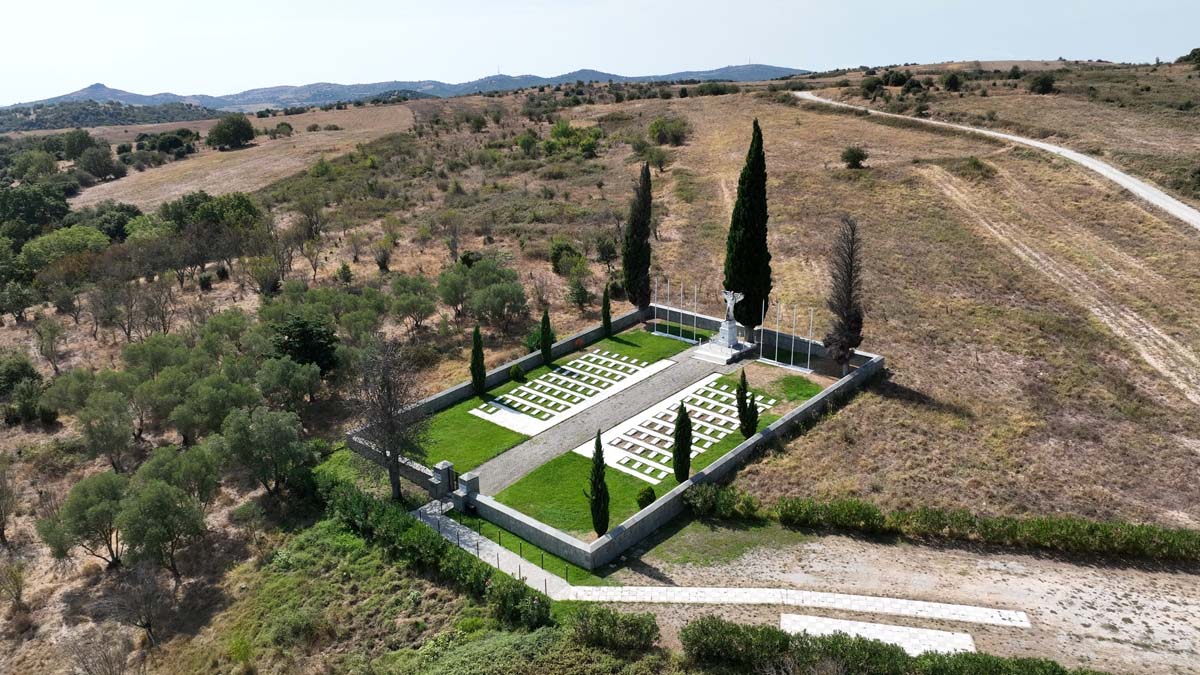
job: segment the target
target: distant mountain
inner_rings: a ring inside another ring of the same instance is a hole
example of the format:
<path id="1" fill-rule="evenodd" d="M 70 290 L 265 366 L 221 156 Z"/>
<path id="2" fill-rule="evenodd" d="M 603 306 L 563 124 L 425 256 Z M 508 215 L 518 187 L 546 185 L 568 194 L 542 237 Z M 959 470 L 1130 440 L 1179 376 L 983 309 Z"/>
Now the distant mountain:
<path id="1" fill-rule="evenodd" d="M 686 71 L 659 75 L 639 76 L 626 76 L 585 69 L 550 77 L 531 75 L 493 75 L 469 82 L 454 84 L 431 80 L 413 81 L 395 81 L 345 85 L 332 83 L 316 83 L 299 86 L 278 86 L 253 89 L 225 96 L 160 94 L 143 95 L 112 88 L 98 83 L 72 93 L 28 104 L 17 104 L 24 106 L 40 104 L 88 100 L 102 102 L 112 101 L 141 106 L 181 103 L 225 110 L 251 111 L 264 108 L 322 104 L 368 98 L 386 92 L 412 92 L 412 97 L 426 96 L 447 97 L 494 91 L 500 91 L 581 81 L 647 82 L 652 81 L 697 80 L 760 81 L 791 75 L 806 74 L 810 71 L 760 64 L 747 64 L 702 71 Z"/>

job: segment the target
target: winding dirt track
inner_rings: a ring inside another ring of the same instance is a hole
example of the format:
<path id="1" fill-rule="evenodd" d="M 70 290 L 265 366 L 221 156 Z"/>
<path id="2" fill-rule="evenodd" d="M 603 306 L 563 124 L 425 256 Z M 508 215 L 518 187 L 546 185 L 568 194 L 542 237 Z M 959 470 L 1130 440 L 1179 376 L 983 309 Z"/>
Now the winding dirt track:
<path id="1" fill-rule="evenodd" d="M 1122 302 L 1106 287 L 1140 289 L 1145 293 L 1167 286 L 1167 282 L 1132 256 L 1108 244 L 1048 206 L 1019 181 L 1003 170 L 998 171 L 999 190 L 1012 198 L 1006 201 L 1032 222 L 1049 223 L 1076 248 L 1087 253 L 1094 263 L 1087 271 L 1051 251 L 1044 238 L 1011 221 L 995 204 L 995 195 L 977 195 L 969 183 L 936 166 L 927 166 L 923 173 L 982 229 L 1011 250 L 1017 257 L 1061 287 L 1116 335 L 1129 344 L 1146 362 L 1195 404 L 1200 406 L 1200 356 Z M 1067 158 L 1129 190 L 1133 194 L 1200 230 L 1200 212 L 1148 184 L 1086 155 L 1044 142 L 973 127 L 891 114 L 867 109 L 870 113 L 969 131 L 1037 148 Z M 854 106 L 822 98 L 808 92 L 795 93 L 801 99 L 825 104 L 859 109 Z"/>
<path id="2" fill-rule="evenodd" d="M 1087 155 L 1061 146 L 1011 134 L 968 126 L 883 112 L 826 99 L 809 92 L 793 92 L 797 97 L 803 100 L 840 107 L 864 110 L 872 115 L 891 117 L 975 133 L 1039 149 L 1068 159 L 1114 182 L 1143 200 L 1194 227 L 1200 230 L 1200 211 L 1178 200 L 1150 184 L 1132 176 L 1104 162 Z"/>

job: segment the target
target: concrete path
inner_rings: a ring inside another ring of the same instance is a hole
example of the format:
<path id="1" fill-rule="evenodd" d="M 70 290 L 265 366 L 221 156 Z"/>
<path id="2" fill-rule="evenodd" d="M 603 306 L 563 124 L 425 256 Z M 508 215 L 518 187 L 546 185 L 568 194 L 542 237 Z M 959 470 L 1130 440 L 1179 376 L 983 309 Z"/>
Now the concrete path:
<path id="1" fill-rule="evenodd" d="M 1025 612 L 965 605 L 919 601 L 882 597 L 773 588 L 645 586 L 572 586 L 560 577 L 544 570 L 444 515 L 450 505 L 434 501 L 412 513 L 450 541 L 500 570 L 524 581 L 529 586 L 545 593 L 553 599 L 613 603 L 707 604 L 730 605 L 774 605 L 838 610 L 1019 628 L 1031 627 Z"/>
<path id="2" fill-rule="evenodd" d="M 1128 190 L 1139 198 L 1200 230 L 1200 211 L 1171 196 L 1154 186 L 1091 156 L 1060 146 L 1041 141 L 992 130 L 934 120 L 889 113 L 822 98 L 810 92 L 793 92 L 799 99 L 840 107 L 865 110 L 872 115 L 900 118 L 925 124 L 967 131 L 1039 149 L 1068 159 L 1094 172 Z"/>
<path id="3" fill-rule="evenodd" d="M 823 636 L 838 633 L 875 640 L 899 646 L 910 656 L 916 656 L 928 652 L 952 653 L 976 651 L 974 641 L 970 634 L 876 623 L 853 621 L 806 615 L 781 614 L 780 629 L 790 633 L 805 633 L 816 636 Z"/>
<path id="4" fill-rule="evenodd" d="M 597 431 L 609 429 L 619 424 L 638 411 L 644 410 L 660 402 L 663 397 L 680 390 L 715 372 L 733 372 L 738 365 L 721 366 L 691 358 L 696 346 L 671 357 L 675 364 L 663 370 L 650 379 L 639 382 L 614 396 L 592 406 L 483 464 L 474 470 L 480 477 L 480 493 L 487 495 L 495 495 L 546 462 L 567 452 L 594 437 Z"/>

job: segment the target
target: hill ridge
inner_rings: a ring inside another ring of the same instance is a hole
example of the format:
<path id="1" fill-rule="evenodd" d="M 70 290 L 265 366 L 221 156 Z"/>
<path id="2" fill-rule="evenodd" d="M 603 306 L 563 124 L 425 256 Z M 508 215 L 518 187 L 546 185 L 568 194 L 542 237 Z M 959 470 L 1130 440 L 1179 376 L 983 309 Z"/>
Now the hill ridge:
<path id="1" fill-rule="evenodd" d="M 658 75 L 627 76 L 591 69 L 579 69 L 554 76 L 496 74 L 461 83 L 447 83 L 436 80 L 392 81 L 350 84 L 317 82 L 300 85 L 277 85 L 250 89 L 230 94 L 216 96 L 204 94 L 181 95 L 167 92 L 146 95 L 113 88 L 98 82 L 67 94 L 7 107 L 28 106 L 86 100 L 102 102 L 114 101 L 132 105 L 158 105 L 166 103 L 182 103 L 227 110 L 246 110 L 293 105 L 311 105 L 358 99 L 389 91 L 407 90 L 431 96 L 446 97 L 493 91 L 511 90 L 533 86 L 548 86 L 581 80 L 611 80 L 615 82 L 640 82 L 695 79 L 704 80 L 754 81 L 811 72 L 805 70 L 762 64 L 742 64 L 707 70 L 682 71 Z"/>

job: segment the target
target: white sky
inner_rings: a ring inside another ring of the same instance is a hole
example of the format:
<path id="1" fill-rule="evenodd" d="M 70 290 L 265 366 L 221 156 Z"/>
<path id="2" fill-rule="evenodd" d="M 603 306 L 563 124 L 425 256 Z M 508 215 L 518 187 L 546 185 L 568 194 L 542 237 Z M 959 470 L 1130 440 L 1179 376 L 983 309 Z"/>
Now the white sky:
<path id="1" fill-rule="evenodd" d="M 1101 58 L 1117 61 L 1171 60 L 1200 44 L 1200 0 L 1012 0 L 997 2 L 938 0 L 792 0 L 595 1 L 591 0 L 425 0 L 319 0 L 0 0 L 5 56 L 0 63 L 0 105 L 60 95 L 96 82 L 138 93 L 226 94 L 263 86 L 329 81 L 342 83 L 428 79 L 459 83 L 493 73 L 553 75 L 583 67 L 636 76 L 752 62 L 817 70 L 863 64 L 1009 58 Z"/>

